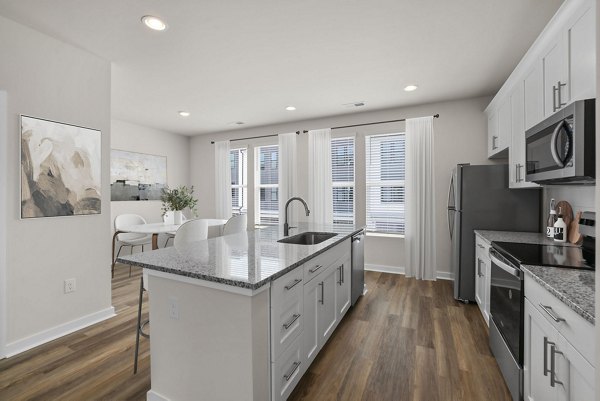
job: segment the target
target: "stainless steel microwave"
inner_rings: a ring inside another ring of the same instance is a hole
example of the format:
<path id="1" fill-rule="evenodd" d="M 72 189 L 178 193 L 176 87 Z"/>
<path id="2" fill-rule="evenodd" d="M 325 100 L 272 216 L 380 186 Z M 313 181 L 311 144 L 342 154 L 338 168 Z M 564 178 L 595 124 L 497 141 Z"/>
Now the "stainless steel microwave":
<path id="1" fill-rule="evenodd" d="M 574 102 L 549 117 L 540 123 L 526 131 L 526 180 L 546 185 L 557 184 L 595 184 L 595 99 L 587 99 Z"/>

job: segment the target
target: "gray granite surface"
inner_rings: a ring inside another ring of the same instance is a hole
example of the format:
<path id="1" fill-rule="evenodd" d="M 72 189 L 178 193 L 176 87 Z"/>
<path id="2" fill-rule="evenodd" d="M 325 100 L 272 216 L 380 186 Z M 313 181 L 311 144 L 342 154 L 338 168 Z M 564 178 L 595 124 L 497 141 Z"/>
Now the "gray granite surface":
<path id="1" fill-rule="evenodd" d="M 595 271 L 590 271 L 544 266 L 522 265 L 527 274 L 534 279 L 555 296 L 577 313 L 595 325 Z M 474 231 L 490 243 L 494 241 L 503 242 L 513 242 L 548 245 L 577 246 L 569 243 L 557 243 L 540 233 L 519 232 L 476 230 Z"/>
<path id="2" fill-rule="evenodd" d="M 593 324 L 595 324 L 595 271 L 579 270 L 542 266 L 522 265 L 523 270 L 531 277 L 539 283 L 555 296 L 567 305 L 577 313 Z"/>
<path id="3" fill-rule="evenodd" d="M 501 242 L 512 242 L 534 244 L 549 245 L 572 246 L 577 246 L 569 243 L 556 243 L 553 239 L 546 237 L 546 235 L 541 233 L 527 232 L 494 231 L 484 230 L 474 230 L 475 234 L 478 234 L 490 243 L 494 241 Z"/>
<path id="4" fill-rule="evenodd" d="M 203 280 L 254 290 L 281 276 L 360 231 L 364 228 L 345 225 L 323 225 L 300 223 L 298 228 L 289 231 L 291 236 L 307 231 L 332 232 L 338 235 L 317 245 L 301 245 L 278 243 L 279 239 L 284 238 L 282 226 L 277 226 L 199 241 L 178 247 L 170 247 L 121 257 L 116 260 L 122 263 Z"/>

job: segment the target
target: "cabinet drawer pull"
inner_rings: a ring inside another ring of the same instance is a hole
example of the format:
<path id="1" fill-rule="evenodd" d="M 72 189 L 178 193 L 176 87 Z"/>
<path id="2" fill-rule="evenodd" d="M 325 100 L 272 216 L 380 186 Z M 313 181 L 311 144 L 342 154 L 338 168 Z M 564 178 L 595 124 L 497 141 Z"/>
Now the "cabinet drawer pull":
<path id="1" fill-rule="evenodd" d="M 321 298 L 320 302 L 323 306 L 324 304 L 324 282 L 322 282 L 318 284 L 320 285 L 318 286 L 321 286 Z"/>
<path id="2" fill-rule="evenodd" d="M 284 287 L 285 290 L 289 290 L 296 286 L 298 283 L 302 282 L 302 279 L 297 279 L 291 284 L 289 284 Z"/>
<path id="3" fill-rule="evenodd" d="M 497 148 L 498 146 L 496 144 L 496 140 L 499 138 L 496 136 L 492 136 L 492 150 L 498 149 Z"/>
<path id="4" fill-rule="evenodd" d="M 561 83 L 561 81 L 558 81 L 558 85 L 557 89 L 558 95 L 558 102 L 557 109 L 559 109 L 567 105 L 565 104 L 567 103 L 563 103 L 561 97 L 561 88 L 566 86 L 566 83 Z"/>
<path id="5" fill-rule="evenodd" d="M 310 273 L 313 273 L 320 269 L 323 266 L 321 265 L 316 265 L 316 266 L 310 269 L 309 270 Z"/>
<path id="6" fill-rule="evenodd" d="M 556 95 L 558 90 L 559 89 L 555 86 L 552 87 L 553 95 L 553 112 L 554 112 L 560 107 L 557 107 L 556 100 Z"/>
<path id="7" fill-rule="evenodd" d="M 290 321 L 287 322 L 283 324 L 283 326 L 285 330 L 289 329 L 293 324 L 301 315 L 302 314 L 294 314 L 290 320 Z"/>
<path id="8" fill-rule="evenodd" d="M 338 285 L 342 286 L 343 282 L 343 265 L 339 265 L 338 268 L 339 276 Z"/>
<path id="9" fill-rule="evenodd" d="M 558 316 L 551 312 L 553 310 L 551 306 L 547 306 L 540 303 L 539 305 L 556 323 L 561 322 L 561 321 L 565 322 L 567 321 L 563 318 Z"/>
<path id="10" fill-rule="evenodd" d="M 482 249 L 486 248 L 481 244 L 477 244 L 478 247 Z"/>
<path id="11" fill-rule="evenodd" d="M 300 365 L 302 363 L 299 361 L 296 362 L 295 361 L 289 373 L 288 373 L 283 376 L 286 381 L 289 381 Z"/>
<path id="12" fill-rule="evenodd" d="M 478 258 L 477 263 L 477 273 L 478 277 L 482 277 L 483 275 L 483 273 L 481 271 L 481 259 Z"/>
<path id="13" fill-rule="evenodd" d="M 563 385 L 564 383 L 563 382 L 556 379 L 556 354 L 564 355 L 563 354 L 563 353 L 559 351 L 556 350 L 556 348 L 555 344 L 551 344 L 551 365 L 550 372 L 551 376 L 550 377 L 551 387 L 555 387 L 556 383 L 557 384 Z"/>

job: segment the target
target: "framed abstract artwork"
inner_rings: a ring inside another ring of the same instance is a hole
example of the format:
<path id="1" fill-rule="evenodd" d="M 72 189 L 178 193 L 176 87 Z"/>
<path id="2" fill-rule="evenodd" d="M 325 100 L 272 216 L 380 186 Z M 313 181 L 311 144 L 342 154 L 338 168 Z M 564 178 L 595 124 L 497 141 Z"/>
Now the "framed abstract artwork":
<path id="1" fill-rule="evenodd" d="M 101 214 L 101 131 L 28 116 L 21 114 L 21 219 L 31 218 Z"/>
<path id="2" fill-rule="evenodd" d="M 167 157 L 113 149 L 111 152 L 111 201 L 131 201 L 160 200 L 163 188 L 167 186 Z"/>

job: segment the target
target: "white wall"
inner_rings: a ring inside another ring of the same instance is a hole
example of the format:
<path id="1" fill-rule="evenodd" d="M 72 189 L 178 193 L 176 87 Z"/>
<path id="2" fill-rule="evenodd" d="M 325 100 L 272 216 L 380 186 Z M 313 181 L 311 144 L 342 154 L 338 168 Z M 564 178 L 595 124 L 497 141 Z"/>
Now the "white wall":
<path id="1" fill-rule="evenodd" d="M 190 138 L 186 136 L 175 134 L 118 120 L 111 120 L 111 148 L 116 149 L 163 156 L 167 156 L 167 184 L 172 188 L 182 185 L 190 185 L 190 163 L 189 150 Z M 161 201 L 111 201 L 111 223 L 116 216 L 123 213 L 133 213 L 141 215 L 149 222 L 162 222 Z M 196 193 L 200 188 L 195 188 Z"/>
<path id="2" fill-rule="evenodd" d="M 51 38 L 0 16 L 0 88 L 7 92 L 7 169 L 1 169 L 7 181 L 7 264 L 6 279 L 0 291 L 6 291 L 7 309 L 6 320 L 7 326 L 6 353 L 11 354 L 112 315 L 110 272 L 110 207 L 109 184 L 110 118 L 110 63 L 84 51 Z M 20 113 L 102 130 L 102 213 L 98 215 L 48 218 L 20 220 L 20 164 L 19 117 Z M 63 294 L 64 279 L 74 278 L 78 281 L 76 293 Z"/>
<path id="3" fill-rule="evenodd" d="M 543 199 L 543 216 L 542 227 L 545 227 L 549 211 L 550 201 L 553 197 L 558 202 L 564 200 L 570 203 L 574 214 L 578 211 L 596 211 L 595 200 L 595 186 L 588 186 L 572 185 L 570 186 L 550 186 L 543 189 L 544 194 Z"/>
<path id="4" fill-rule="evenodd" d="M 214 151 L 210 141 L 248 137 L 376 121 L 380 121 L 440 114 L 440 118 L 434 121 L 436 156 L 435 170 L 437 198 L 436 202 L 438 269 L 439 276 L 448 277 L 450 269 L 450 246 L 446 218 L 446 201 L 450 172 L 456 163 L 491 164 L 487 157 L 487 120 L 483 111 L 490 101 L 489 97 L 471 99 L 451 101 L 411 107 L 350 114 L 296 122 L 203 135 L 191 138 L 191 181 L 196 187 L 205 189 L 209 195 L 201 202 L 199 211 L 202 217 L 213 217 L 215 212 L 215 204 L 211 189 L 214 188 Z M 404 265 L 403 239 L 397 238 L 368 237 L 366 244 L 366 263 L 373 266 L 389 269 L 402 269 Z M 364 154 L 364 134 L 404 131 L 404 123 L 391 123 L 334 131 L 336 135 L 345 133 L 357 135 L 357 161 L 356 168 L 357 184 L 364 175 L 364 162 L 360 158 L 361 147 Z M 306 159 L 305 155 L 307 135 L 301 134 L 298 142 L 299 196 L 307 196 Z M 356 205 L 364 204 L 364 188 L 357 185 L 356 192 Z M 357 210 L 357 223 L 364 224 L 366 218 L 360 207 Z M 236 144 L 253 143 L 252 141 L 236 142 Z M 249 216 L 250 222 L 254 215 L 250 210 Z"/>

